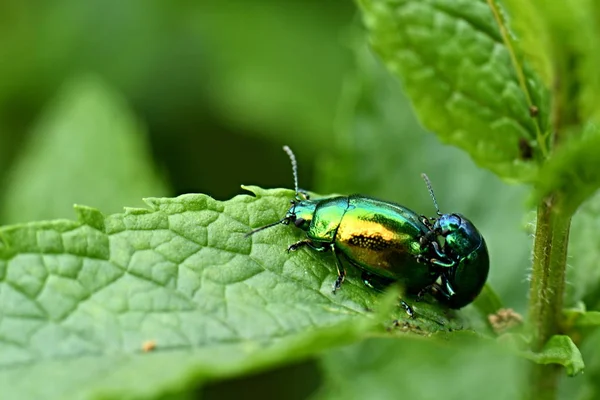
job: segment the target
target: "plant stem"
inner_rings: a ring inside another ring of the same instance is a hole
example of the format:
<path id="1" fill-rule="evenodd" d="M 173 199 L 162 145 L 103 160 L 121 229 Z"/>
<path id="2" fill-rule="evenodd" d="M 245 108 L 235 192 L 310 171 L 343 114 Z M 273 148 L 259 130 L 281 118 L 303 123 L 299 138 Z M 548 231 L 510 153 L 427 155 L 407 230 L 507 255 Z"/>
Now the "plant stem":
<path id="1" fill-rule="evenodd" d="M 539 353 L 551 336 L 560 333 L 560 321 L 563 305 L 566 271 L 566 262 L 570 221 L 570 216 L 565 216 L 560 210 L 560 198 L 556 195 L 551 195 L 544 199 L 538 208 L 533 260 L 533 266 L 530 290 L 529 315 L 529 321 L 533 336 L 532 350 Z M 530 399 L 548 400 L 556 398 L 558 382 L 563 370 L 555 366 L 547 366 L 534 364 L 530 381 Z"/>

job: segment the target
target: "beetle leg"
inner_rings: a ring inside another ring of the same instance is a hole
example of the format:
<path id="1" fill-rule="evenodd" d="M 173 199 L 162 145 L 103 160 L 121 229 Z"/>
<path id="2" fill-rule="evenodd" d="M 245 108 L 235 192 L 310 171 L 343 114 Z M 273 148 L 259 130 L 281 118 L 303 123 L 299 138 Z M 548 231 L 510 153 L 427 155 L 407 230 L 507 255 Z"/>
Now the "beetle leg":
<path id="1" fill-rule="evenodd" d="M 431 244 L 431 245 L 435 254 L 438 258 L 433 257 L 429 258 L 422 254 L 416 255 L 416 261 L 420 263 L 429 263 L 439 267 L 446 268 L 454 266 L 456 262 L 450 259 L 444 254 L 440 248 L 439 244 L 435 241 L 428 241 L 425 235 L 420 238 L 422 247 Z"/>
<path id="2" fill-rule="evenodd" d="M 439 258 L 431 258 L 426 260 L 432 264 L 440 267 L 447 268 L 454 266 L 457 263 L 444 254 L 440 248 L 438 242 L 434 241 L 431 244 L 433 248 L 435 253 Z"/>
<path id="3" fill-rule="evenodd" d="M 444 268 L 449 268 L 455 266 L 456 262 L 452 261 L 446 261 L 434 258 L 432 258 L 428 260 L 428 262 L 436 266 Z"/>
<path id="4" fill-rule="evenodd" d="M 426 244 L 431 244 L 436 255 L 441 259 L 446 259 L 447 261 L 448 257 L 443 252 L 440 248 L 440 246 L 438 242 L 436 241 L 432 241 L 426 242 L 428 241 L 423 239 L 424 237 L 423 238 L 422 236 L 421 241 L 425 241 Z"/>
<path id="5" fill-rule="evenodd" d="M 309 239 L 305 239 L 298 242 L 291 244 L 287 249 L 288 252 L 296 251 L 298 249 L 304 246 L 308 246 L 312 249 L 320 252 L 328 250 L 329 248 L 326 244 L 316 243 L 312 241 Z"/>
<path id="6" fill-rule="evenodd" d="M 436 241 L 432 241 L 431 244 L 436 254 L 441 258 L 445 258 L 446 257 L 441 250 L 438 242 Z"/>
<path id="7" fill-rule="evenodd" d="M 338 276 L 335 282 L 334 283 L 332 292 L 335 294 L 335 293 L 341 286 L 345 278 L 346 274 L 346 272 L 339 258 L 339 256 L 334 244 L 332 243 L 330 247 L 335 259 Z"/>
<path id="8" fill-rule="evenodd" d="M 287 251 L 288 253 L 294 251 L 295 251 L 301 247 L 308 245 L 311 247 L 313 247 L 311 242 L 310 239 L 305 239 L 292 244 L 289 247 L 288 245 Z"/>
<path id="9" fill-rule="evenodd" d="M 428 249 L 430 245 L 433 246 L 437 254 L 441 256 L 441 252 L 439 248 L 439 245 L 437 241 L 437 235 L 435 231 L 431 230 L 430 231 L 419 237 L 419 245 L 427 249 Z"/>
<path id="10" fill-rule="evenodd" d="M 433 226 L 430 219 L 427 217 L 423 215 L 420 215 L 421 222 L 427 227 L 427 228 L 432 229 Z"/>
<path id="11" fill-rule="evenodd" d="M 381 291 L 379 287 L 374 284 L 371 278 L 372 278 L 372 274 L 369 273 L 365 271 L 363 271 L 361 275 L 361 278 L 365 286 L 366 286 L 377 291 Z"/>
<path id="12" fill-rule="evenodd" d="M 411 319 L 414 318 L 415 313 L 411 306 L 407 304 L 403 299 L 402 301 L 401 299 L 400 304 Z"/>
<path id="13" fill-rule="evenodd" d="M 366 271 L 362 271 L 361 278 L 366 286 L 378 292 L 382 292 L 393 283 L 393 281 L 382 277 L 376 276 L 373 274 Z"/>
<path id="14" fill-rule="evenodd" d="M 421 301 L 424 296 L 424 294 L 431 290 L 432 285 L 429 285 L 420 290 L 418 292 L 416 295 L 416 300 L 417 302 Z"/>
<path id="15" fill-rule="evenodd" d="M 446 301 L 450 300 L 455 294 L 449 286 L 448 281 L 446 277 L 442 276 L 442 285 L 436 284 L 432 285 L 431 290 L 435 297 L 440 298 Z"/>

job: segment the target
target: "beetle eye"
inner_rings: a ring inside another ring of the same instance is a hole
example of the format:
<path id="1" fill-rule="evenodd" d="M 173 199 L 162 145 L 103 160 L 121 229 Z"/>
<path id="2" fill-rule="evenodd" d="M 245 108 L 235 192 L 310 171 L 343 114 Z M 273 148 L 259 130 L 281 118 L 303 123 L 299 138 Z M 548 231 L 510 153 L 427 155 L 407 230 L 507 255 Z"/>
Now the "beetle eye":
<path id="1" fill-rule="evenodd" d="M 294 222 L 295 226 L 297 227 L 301 227 L 301 225 L 303 225 L 305 221 L 305 219 L 301 218 L 297 218 Z"/>

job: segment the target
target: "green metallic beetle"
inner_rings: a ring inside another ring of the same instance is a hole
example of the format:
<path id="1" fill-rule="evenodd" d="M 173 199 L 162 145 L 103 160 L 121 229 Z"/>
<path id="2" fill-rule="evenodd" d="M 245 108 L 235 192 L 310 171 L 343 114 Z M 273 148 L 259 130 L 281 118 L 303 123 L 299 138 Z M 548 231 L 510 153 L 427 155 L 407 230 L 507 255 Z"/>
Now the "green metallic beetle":
<path id="1" fill-rule="evenodd" d="M 489 255 L 484 238 L 470 221 L 460 214 L 441 214 L 434 222 L 429 237 L 442 237 L 444 243 L 441 250 L 449 268 L 444 270 L 441 275 L 441 284 L 436 284 L 432 287 L 434 295 L 443 303 L 452 308 L 458 309 L 468 305 L 478 296 L 486 282 L 489 270 Z M 441 260 L 437 260 L 437 264 L 441 266 Z M 425 237 L 425 241 L 431 240 Z"/>
<path id="2" fill-rule="evenodd" d="M 298 188 L 296 157 L 286 145 L 285 150 L 292 162 L 296 195 L 290 208 L 283 219 L 251 231 L 247 236 L 276 225 L 292 223 L 307 233 L 306 239 L 290 245 L 287 251 L 293 251 L 306 245 L 317 251 L 331 251 L 336 262 L 338 277 L 333 286 L 333 292 L 339 289 L 344 280 L 346 273 L 340 258 L 341 254 L 351 264 L 363 271 L 363 278 L 368 285 L 373 277 L 382 284 L 400 282 L 409 293 L 420 295 L 430 290 L 440 301 L 452 308 L 459 308 L 471 302 L 480 292 L 485 282 L 489 268 L 489 259 L 483 238 L 470 222 L 458 214 L 441 214 L 438 209 L 438 218 L 426 218 L 400 205 L 359 195 L 341 196 L 312 200 Z M 428 178 L 424 177 L 437 209 L 437 205 Z M 409 307 L 403 303 L 408 312 L 412 314 Z"/>

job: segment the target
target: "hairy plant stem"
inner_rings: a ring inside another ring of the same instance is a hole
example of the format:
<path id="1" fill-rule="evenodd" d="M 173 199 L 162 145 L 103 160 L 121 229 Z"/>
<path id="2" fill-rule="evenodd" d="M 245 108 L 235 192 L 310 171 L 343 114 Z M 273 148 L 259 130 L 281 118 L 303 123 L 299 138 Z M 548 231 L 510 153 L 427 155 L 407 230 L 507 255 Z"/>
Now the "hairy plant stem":
<path id="1" fill-rule="evenodd" d="M 560 211 L 560 196 L 552 195 L 545 198 L 539 206 L 537 212 L 537 222 L 533 256 L 533 266 L 530 289 L 529 314 L 529 322 L 532 334 L 532 351 L 540 352 L 551 336 L 560 333 L 561 312 L 563 304 L 566 270 L 566 263 L 569 231 L 571 218 Z M 563 372 L 561 367 L 533 364 L 531 374 L 529 399 L 549 400 L 557 398 L 557 388 L 559 379 Z"/>

